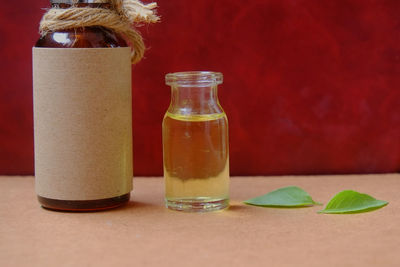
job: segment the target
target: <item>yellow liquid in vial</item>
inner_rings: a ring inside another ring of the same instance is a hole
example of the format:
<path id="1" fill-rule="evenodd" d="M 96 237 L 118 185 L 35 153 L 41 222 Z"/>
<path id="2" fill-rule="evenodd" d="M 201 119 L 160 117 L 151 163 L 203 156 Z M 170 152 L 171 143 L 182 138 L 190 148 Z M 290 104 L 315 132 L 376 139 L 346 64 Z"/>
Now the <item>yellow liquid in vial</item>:
<path id="1" fill-rule="evenodd" d="M 164 116 L 163 129 L 164 163 L 165 190 L 167 206 L 173 209 L 194 211 L 203 210 L 215 210 L 227 207 L 229 199 L 229 175 L 228 130 L 227 119 L 225 113 L 206 115 L 179 115 L 168 113 Z"/>

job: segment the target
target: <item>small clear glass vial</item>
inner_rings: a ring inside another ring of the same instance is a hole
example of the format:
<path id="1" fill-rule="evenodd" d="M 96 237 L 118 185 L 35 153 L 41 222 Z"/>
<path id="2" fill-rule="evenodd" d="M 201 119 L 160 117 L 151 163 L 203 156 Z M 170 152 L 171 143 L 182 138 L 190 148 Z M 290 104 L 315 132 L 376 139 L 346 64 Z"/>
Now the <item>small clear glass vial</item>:
<path id="1" fill-rule="evenodd" d="M 171 86 L 171 100 L 170 105 L 164 117 L 162 127 L 165 189 L 165 197 L 166 205 L 169 209 L 181 211 L 198 212 L 211 211 L 224 209 L 229 206 L 229 158 L 228 125 L 227 117 L 218 100 L 217 89 L 223 78 L 222 73 L 203 71 L 170 73 L 166 75 L 166 84 Z"/>

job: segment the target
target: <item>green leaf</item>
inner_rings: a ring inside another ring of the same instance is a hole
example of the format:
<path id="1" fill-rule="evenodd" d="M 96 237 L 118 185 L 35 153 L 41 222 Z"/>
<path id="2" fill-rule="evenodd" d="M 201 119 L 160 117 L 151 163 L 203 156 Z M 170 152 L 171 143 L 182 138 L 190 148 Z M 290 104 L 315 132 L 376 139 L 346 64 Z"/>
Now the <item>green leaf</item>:
<path id="1" fill-rule="evenodd" d="M 298 207 L 311 206 L 316 204 L 321 206 L 322 204 L 314 201 L 309 194 L 302 189 L 298 187 L 294 186 L 287 186 L 289 187 L 284 187 L 268 193 L 264 195 L 260 196 L 244 201 L 245 204 L 258 206 L 269 207 Z"/>
<path id="2" fill-rule="evenodd" d="M 369 195 L 360 193 L 352 190 L 345 190 L 340 192 L 331 199 L 324 209 L 317 213 L 337 214 L 352 213 L 357 213 L 371 211 L 382 207 L 388 204 L 388 201 L 378 200 Z"/>

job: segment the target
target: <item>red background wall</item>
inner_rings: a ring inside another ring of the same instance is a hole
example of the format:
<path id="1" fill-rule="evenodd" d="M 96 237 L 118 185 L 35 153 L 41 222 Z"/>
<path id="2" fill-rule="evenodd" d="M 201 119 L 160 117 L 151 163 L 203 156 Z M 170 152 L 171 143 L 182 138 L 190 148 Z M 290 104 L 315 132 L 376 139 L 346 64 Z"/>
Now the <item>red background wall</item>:
<path id="1" fill-rule="evenodd" d="M 161 121 L 169 103 L 169 89 L 164 83 L 164 75 L 169 72 L 188 70 L 212 70 L 224 72 L 225 80 L 220 89 L 220 100 L 230 119 L 231 171 L 233 175 L 391 172 L 400 170 L 400 0 L 335 0 L 330 1 L 310 0 L 254 0 L 250 1 L 232 0 L 159 0 L 159 7 L 162 23 L 140 27 L 149 48 L 145 60 L 133 67 L 133 94 L 134 166 L 136 175 L 162 175 Z M 0 14 L 0 174 L 33 174 L 33 136 L 31 66 L 31 48 L 38 36 L 38 23 L 48 0 L 20 0 L 16 1 L 2 1 Z"/>

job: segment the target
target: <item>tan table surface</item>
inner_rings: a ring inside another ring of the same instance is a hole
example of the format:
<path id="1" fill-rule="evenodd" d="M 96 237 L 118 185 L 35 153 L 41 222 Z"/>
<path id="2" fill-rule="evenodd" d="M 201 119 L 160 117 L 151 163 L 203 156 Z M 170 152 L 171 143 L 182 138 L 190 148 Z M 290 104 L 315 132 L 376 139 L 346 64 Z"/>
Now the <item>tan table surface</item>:
<path id="1" fill-rule="evenodd" d="M 400 266 L 400 174 L 380 175 L 311 176 L 283 177 L 235 177 L 231 179 L 231 208 L 221 212 L 196 214 L 171 211 L 163 207 L 163 180 L 159 178 L 135 178 L 131 202 L 125 207 L 109 211 L 90 213 L 73 213 L 53 212 L 40 208 L 34 193 L 34 179 L 30 177 L 0 177 L 0 266 L 186 266 L 370 266 Z M 389 205 L 373 212 L 348 215 L 324 215 L 315 213 L 322 207 L 290 209 L 261 208 L 243 205 L 241 201 L 287 185 L 297 185 L 309 192 L 315 200 L 326 204 L 333 195 L 344 189 L 351 189 L 370 194 L 377 198 L 389 201 Z"/>

